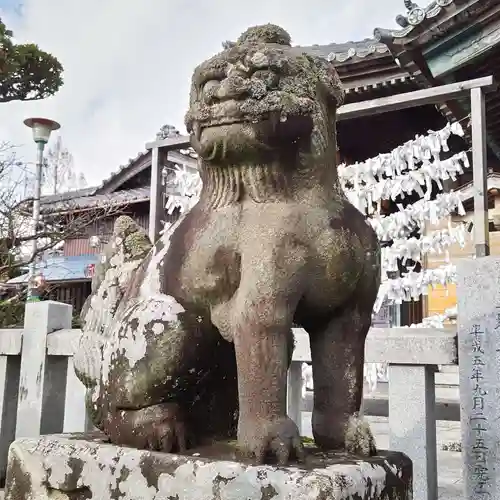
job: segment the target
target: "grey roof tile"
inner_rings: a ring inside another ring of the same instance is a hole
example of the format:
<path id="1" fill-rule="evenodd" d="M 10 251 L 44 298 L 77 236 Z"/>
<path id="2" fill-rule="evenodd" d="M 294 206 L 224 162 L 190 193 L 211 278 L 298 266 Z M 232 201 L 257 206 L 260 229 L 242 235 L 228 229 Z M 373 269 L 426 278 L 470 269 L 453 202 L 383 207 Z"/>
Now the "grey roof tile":
<path id="1" fill-rule="evenodd" d="M 50 195 L 46 195 L 41 197 L 41 204 L 46 204 L 62 202 L 70 200 L 81 197 L 88 196 L 92 195 L 96 191 L 97 187 L 90 187 L 77 190 L 60 193 Z"/>
<path id="2" fill-rule="evenodd" d="M 424 27 L 437 17 L 445 13 L 446 9 L 454 4 L 456 0 L 435 0 L 430 2 L 425 8 L 410 0 L 402 0 L 407 10 L 406 15 L 397 15 L 396 20 L 401 29 L 393 29 L 375 28 L 374 35 L 376 40 L 383 43 L 389 43 L 397 39 L 402 39 L 408 36 L 418 27 Z"/>
<path id="3" fill-rule="evenodd" d="M 91 208 L 115 206 L 124 205 L 132 203 L 137 203 L 143 201 L 148 201 L 150 196 L 150 191 L 149 187 L 138 188 L 118 191 L 110 194 L 96 194 L 90 193 L 58 201 L 52 201 L 45 198 L 41 199 L 41 209 L 43 213 L 61 212 Z"/>
<path id="4" fill-rule="evenodd" d="M 389 49 L 386 45 L 371 38 L 369 38 L 359 41 L 351 41 L 343 43 L 334 43 L 326 45 L 317 45 L 300 47 L 306 52 L 327 59 L 336 65 L 369 57 L 375 57 L 389 53 Z"/>
<path id="5" fill-rule="evenodd" d="M 354 62 L 362 59 L 379 57 L 390 53 L 389 48 L 386 43 L 398 38 L 403 38 L 407 36 L 418 26 L 423 26 L 431 21 L 444 12 L 446 8 L 452 5 L 456 0 L 435 0 L 431 2 L 425 7 L 421 7 L 410 0 L 402 0 L 402 4 L 406 7 L 407 11 L 405 15 L 397 15 L 396 21 L 400 28 L 389 29 L 377 28 L 374 31 L 374 38 L 369 38 L 358 41 L 350 41 L 343 43 L 333 43 L 325 45 L 317 45 L 300 47 L 307 52 L 327 59 L 335 65 L 340 65 L 347 62 Z"/>
<path id="6" fill-rule="evenodd" d="M 117 175 L 127 169 L 132 167 L 146 155 L 150 152 L 148 150 L 143 152 L 139 152 L 135 158 L 131 158 L 126 164 L 119 167 L 118 170 L 113 172 L 106 178 L 103 181 L 95 190 L 101 189 L 113 179 Z M 198 158 L 193 148 L 189 147 L 191 148 L 177 150 L 179 153 L 190 158 Z"/>

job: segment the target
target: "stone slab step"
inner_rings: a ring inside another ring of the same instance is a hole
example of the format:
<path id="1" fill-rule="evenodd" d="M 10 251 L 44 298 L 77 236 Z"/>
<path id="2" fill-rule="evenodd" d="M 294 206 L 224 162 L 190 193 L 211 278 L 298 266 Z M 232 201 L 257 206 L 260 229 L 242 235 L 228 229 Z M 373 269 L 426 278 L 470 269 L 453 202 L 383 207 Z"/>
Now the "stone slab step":
<path id="1" fill-rule="evenodd" d="M 459 376 L 458 372 L 439 372 L 435 374 L 435 378 L 436 386 L 445 386 L 454 387 L 459 385 Z"/>
<path id="2" fill-rule="evenodd" d="M 412 497 L 412 461 L 406 456 L 399 452 L 381 451 L 375 456 L 354 459 L 344 453 L 318 454 L 309 452 L 304 465 L 277 468 L 272 465 L 257 465 L 234 461 L 235 449 L 233 444 L 223 443 L 190 450 L 184 456 L 118 447 L 108 443 L 99 435 L 67 435 L 18 439 L 10 446 L 9 457 L 15 467 L 10 468 L 11 485 L 9 495 L 13 499 L 56 499 L 83 498 L 104 500 L 120 498 L 125 499 L 167 498 L 205 500 L 225 499 L 296 498 L 349 500 L 353 497 L 376 500 L 395 498 L 406 500 Z M 72 469 L 66 464 L 78 464 Z"/>
<path id="3" fill-rule="evenodd" d="M 436 397 L 436 420 L 460 422 L 460 404 L 458 399 L 449 399 Z M 364 413 L 369 416 L 388 417 L 389 413 L 388 396 L 387 394 L 379 394 L 364 398 Z M 313 396 L 311 392 L 308 392 L 303 400 L 302 405 L 302 412 L 312 412 L 313 406 Z"/>
<path id="4" fill-rule="evenodd" d="M 457 384 L 436 384 L 435 389 L 437 399 L 455 400 L 458 401 L 459 399 L 459 386 L 457 380 Z M 365 385 L 364 392 L 365 398 L 369 398 L 378 397 L 382 396 L 387 397 L 389 390 L 389 384 L 386 382 L 379 382 L 374 392 L 370 393 Z"/>

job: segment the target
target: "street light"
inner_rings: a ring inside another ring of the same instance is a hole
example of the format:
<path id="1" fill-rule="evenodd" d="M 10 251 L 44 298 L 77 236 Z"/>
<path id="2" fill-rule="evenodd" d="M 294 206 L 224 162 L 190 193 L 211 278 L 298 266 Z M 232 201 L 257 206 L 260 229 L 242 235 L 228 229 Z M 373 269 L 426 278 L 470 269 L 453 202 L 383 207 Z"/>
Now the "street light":
<path id="1" fill-rule="evenodd" d="M 43 154 L 45 146 L 49 140 L 51 132 L 60 128 L 60 124 L 52 120 L 43 118 L 29 118 L 23 121 L 26 126 L 32 129 L 34 142 L 37 144 L 37 160 L 36 165 L 35 188 L 33 203 L 32 221 L 33 225 L 32 256 L 32 261 L 30 262 L 28 278 L 28 288 L 27 301 L 39 299 L 33 296 L 33 292 L 36 286 L 35 280 L 36 274 L 37 232 L 40 215 L 40 205 L 43 159 Z"/>

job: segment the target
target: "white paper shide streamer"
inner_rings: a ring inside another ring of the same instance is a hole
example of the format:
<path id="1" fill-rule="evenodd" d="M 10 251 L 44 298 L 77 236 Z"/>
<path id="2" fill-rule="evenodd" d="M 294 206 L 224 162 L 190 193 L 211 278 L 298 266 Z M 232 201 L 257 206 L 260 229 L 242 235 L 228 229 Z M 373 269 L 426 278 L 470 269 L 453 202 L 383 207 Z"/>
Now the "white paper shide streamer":
<path id="1" fill-rule="evenodd" d="M 455 192 L 441 193 L 431 200 L 433 185 L 443 192 L 443 181 L 456 179 L 465 169 L 470 167 L 466 152 L 461 152 L 441 161 L 441 153 L 449 153 L 448 140 L 452 134 L 463 137 L 463 130 L 458 122 L 447 126 L 441 130 L 408 142 L 391 152 L 355 165 L 339 166 L 339 179 L 348 198 L 361 212 L 369 216 L 369 221 L 381 242 L 391 242 L 388 246 L 383 245 L 381 253 L 383 279 L 374 308 L 376 314 L 384 303 L 400 304 L 404 301 L 419 300 L 421 295 L 427 295 L 430 287 L 455 283 L 456 269 L 449 263 L 436 269 L 425 269 L 417 273 L 411 269 L 402 276 L 399 272 L 399 265 L 407 267 L 409 263 L 423 264 L 425 255 L 445 255 L 445 262 L 449 261 L 448 248 L 453 244 L 465 247 L 467 234 L 463 223 L 452 227 L 449 216 L 455 211 L 461 216 L 466 215 L 460 194 Z M 378 382 L 388 380 L 388 367 L 384 364 L 365 364 L 364 377 L 368 392 L 375 392 Z M 386 216 L 380 214 L 382 200 L 394 200 L 416 192 L 421 200 L 405 207 L 397 205 L 398 211 Z M 419 324 L 410 326 L 415 328 L 424 327 L 442 328 L 445 322 L 456 319 L 456 307 L 442 314 L 426 318 Z M 428 231 L 429 227 L 435 226 L 448 217 L 447 227 Z M 396 274 L 397 278 L 387 279 L 387 271 Z"/>
<path id="2" fill-rule="evenodd" d="M 166 211 L 170 216 L 177 208 L 182 213 L 189 211 L 198 201 L 201 192 L 202 184 L 201 178 L 198 173 L 190 169 L 185 166 L 175 165 L 174 170 L 164 166 L 163 175 L 164 183 L 166 186 Z"/>
<path id="3" fill-rule="evenodd" d="M 425 136 L 418 136 L 389 153 L 385 153 L 361 163 L 339 166 L 339 179 L 348 198 L 361 212 L 369 216 L 369 221 L 381 242 L 391 242 L 382 248 L 383 282 L 373 311 L 377 313 L 385 299 L 389 299 L 390 303 L 400 304 L 404 301 L 418 300 L 421 295 L 427 295 L 429 286 L 444 285 L 455 282 L 455 268 L 448 264 L 436 269 L 416 272 L 412 270 L 395 278 L 385 279 L 387 272 L 398 273 L 399 265 L 405 266 L 410 262 L 422 264 L 426 254 L 442 254 L 448 261 L 448 247 L 455 244 L 465 247 L 467 235 L 464 224 L 442 228 L 427 233 L 421 230 L 437 224 L 456 210 L 459 215 L 466 215 L 459 192 L 441 193 L 431 200 L 433 185 L 443 191 L 443 181 L 454 180 L 470 166 L 467 153 L 463 152 L 441 159 L 442 153 L 449 153 L 448 141 L 451 135 L 463 137 L 464 133 L 460 123 L 448 124 L 441 131 L 431 131 Z M 380 214 L 382 201 L 400 199 L 416 192 L 421 200 L 406 207 L 397 204 L 398 212 L 385 216 Z M 425 233 L 417 238 L 411 234 L 417 231 Z"/>

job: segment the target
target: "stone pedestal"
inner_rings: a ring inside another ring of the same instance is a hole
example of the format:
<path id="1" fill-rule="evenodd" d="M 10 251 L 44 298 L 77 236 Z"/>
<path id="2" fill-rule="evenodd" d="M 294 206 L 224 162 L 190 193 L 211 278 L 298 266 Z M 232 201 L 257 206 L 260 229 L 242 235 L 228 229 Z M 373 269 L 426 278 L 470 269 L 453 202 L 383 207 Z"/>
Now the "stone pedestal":
<path id="1" fill-rule="evenodd" d="M 185 456 L 144 451 L 106 444 L 98 434 L 90 435 L 68 435 L 18 439 L 10 447 L 5 500 L 44 500 L 53 499 L 82 500 L 91 498 L 101 500 L 294 500 L 412 500 L 412 467 L 410 459 L 401 453 L 383 452 L 377 457 L 361 460 L 341 454 L 323 454 L 312 448 L 303 467 L 256 466 L 237 460 L 234 442 L 198 449 Z"/>

